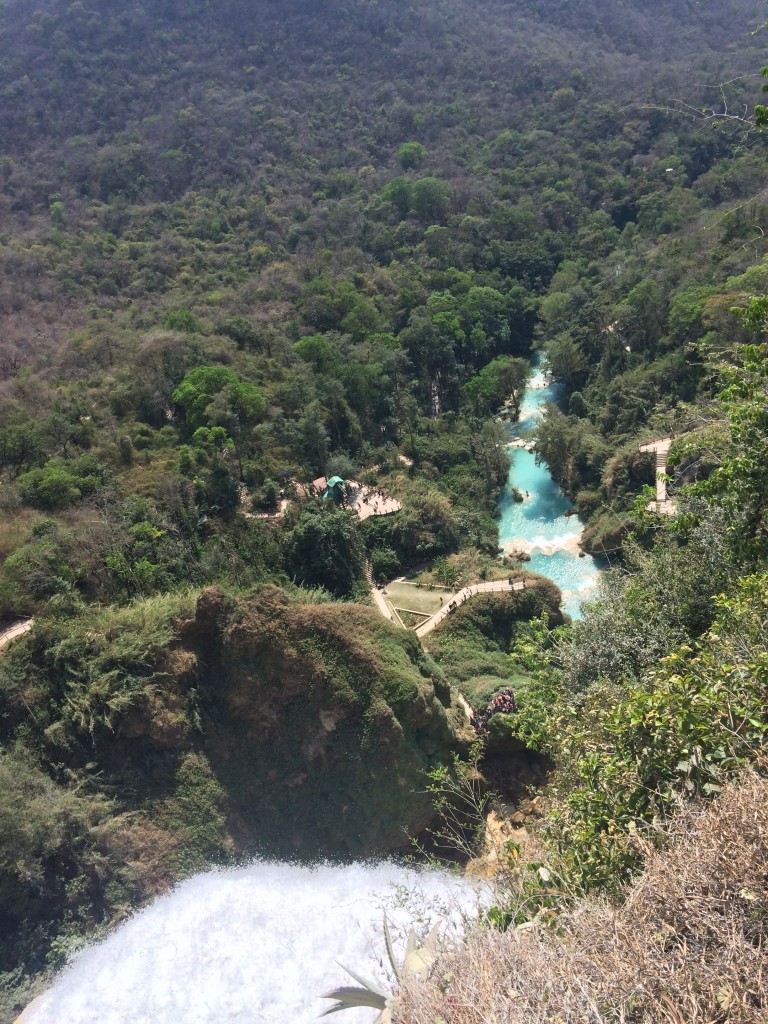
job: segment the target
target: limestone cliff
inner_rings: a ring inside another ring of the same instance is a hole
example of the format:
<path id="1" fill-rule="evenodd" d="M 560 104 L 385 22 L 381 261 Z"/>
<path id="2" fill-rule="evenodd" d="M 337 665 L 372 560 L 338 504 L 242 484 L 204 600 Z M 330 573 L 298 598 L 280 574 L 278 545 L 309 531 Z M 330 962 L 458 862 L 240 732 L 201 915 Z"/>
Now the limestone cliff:
<path id="1" fill-rule="evenodd" d="M 280 589 L 268 585 L 249 598 L 235 602 L 214 588 L 202 592 L 193 618 L 181 630 L 181 645 L 196 657 L 204 749 L 213 771 L 227 795 L 227 815 L 238 849 L 259 848 L 280 853 L 364 855 L 409 845 L 407 835 L 423 828 L 431 813 L 424 791 L 424 771 L 460 747 L 456 728 L 462 724 L 463 711 L 451 702 L 450 691 L 436 666 L 425 656 L 415 636 L 395 629 L 370 609 L 352 605 L 292 605 Z"/>

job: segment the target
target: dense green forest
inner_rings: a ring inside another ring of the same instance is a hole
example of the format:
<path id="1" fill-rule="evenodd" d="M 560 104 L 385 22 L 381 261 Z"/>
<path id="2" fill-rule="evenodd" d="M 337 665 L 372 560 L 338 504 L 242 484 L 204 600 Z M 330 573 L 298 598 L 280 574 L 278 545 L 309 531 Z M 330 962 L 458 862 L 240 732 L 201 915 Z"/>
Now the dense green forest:
<path id="1" fill-rule="evenodd" d="M 299 651 L 313 684 L 331 677 L 333 697 L 355 705 L 348 742 L 369 752 L 371 722 L 405 721 L 416 733 L 395 756 L 414 773 L 467 748 L 452 716 L 450 683 L 477 705 L 513 681 L 521 711 L 505 728 L 554 762 L 550 840 L 572 888 L 616 887 L 641 866 L 633 834 L 689 797 L 710 796 L 764 745 L 767 485 L 765 140 L 751 113 L 760 96 L 764 9 L 757 2 L 641 2 L 306 0 L 128 4 L 46 0 L 36 9 L 8 0 L 0 21 L 0 622 L 35 615 L 35 629 L 0 659 L 0 943 L 7 1020 L 76 945 L 185 873 L 265 847 L 313 853 L 291 820 L 277 838 L 256 835 L 240 813 L 254 780 L 217 764 L 225 715 L 210 679 L 219 664 L 238 693 L 240 662 L 204 652 L 198 629 L 233 637 L 234 650 L 269 652 L 271 681 L 293 671 L 276 647 Z M 549 587 L 522 601 L 484 599 L 433 635 L 426 655 L 411 634 L 394 635 L 369 609 L 368 565 L 381 583 L 410 570 L 464 584 L 523 568 L 498 561 L 497 503 L 510 465 L 498 409 L 519 394 L 539 352 L 563 389 L 532 440 L 586 524 L 583 546 L 613 565 L 582 622 L 565 623 Z M 363 521 L 312 491 L 319 475 L 360 481 L 397 499 L 400 512 Z M 679 514 L 663 520 L 645 511 L 655 470 L 641 443 L 672 435 L 670 486 Z M 315 852 L 350 855 L 392 845 L 387 800 L 377 820 L 359 821 L 360 841 L 318 834 Z M 195 600 L 205 586 L 224 610 L 206 620 Z M 354 672 L 371 676 L 356 694 Z"/>

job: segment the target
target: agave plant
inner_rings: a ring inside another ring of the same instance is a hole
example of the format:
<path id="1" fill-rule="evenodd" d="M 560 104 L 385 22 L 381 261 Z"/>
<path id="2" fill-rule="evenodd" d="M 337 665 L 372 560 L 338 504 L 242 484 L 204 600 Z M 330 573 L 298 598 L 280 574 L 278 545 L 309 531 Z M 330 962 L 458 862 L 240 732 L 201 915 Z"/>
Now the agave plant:
<path id="1" fill-rule="evenodd" d="M 362 987 L 343 986 L 326 993 L 322 997 L 338 1001 L 320 1016 L 358 1007 L 369 1007 L 380 1011 L 373 1024 L 393 1024 L 393 1009 L 396 998 L 396 992 L 389 992 L 376 983 L 360 976 L 350 969 L 340 965 Z M 439 922 L 433 926 L 421 947 L 417 947 L 417 938 L 413 929 L 409 932 L 403 964 L 399 966 L 396 961 L 386 914 L 384 920 L 384 930 L 387 955 L 397 982 L 401 985 L 407 977 L 420 978 L 427 975 L 437 956 L 437 945 Z"/>

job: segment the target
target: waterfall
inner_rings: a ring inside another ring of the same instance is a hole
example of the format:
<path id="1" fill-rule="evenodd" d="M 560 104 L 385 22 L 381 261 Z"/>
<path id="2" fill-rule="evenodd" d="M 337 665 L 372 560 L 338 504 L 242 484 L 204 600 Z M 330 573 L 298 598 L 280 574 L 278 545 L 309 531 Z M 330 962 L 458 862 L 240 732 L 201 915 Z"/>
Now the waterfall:
<path id="1" fill-rule="evenodd" d="M 210 872 L 190 878 L 121 925 L 108 938 L 75 956 L 49 991 L 25 1013 L 24 1024 L 308 1024 L 332 1004 L 318 997 L 334 986 L 356 984 L 338 964 L 389 986 L 383 937 L 383 916 L 385 909 L 401 951 L 411 923 L 420 934 L 439 918 L 443 934 L 460 929 L 466 918 L 475 916 L 483 893 L 465 879 L 439 871 L 405 868 L 391 862 L 307 867 L 258 860 L 248 867 Z M 343 1012 L 338 1024 L 370 1024 L 376 1011 L 361 1009 Z"/>

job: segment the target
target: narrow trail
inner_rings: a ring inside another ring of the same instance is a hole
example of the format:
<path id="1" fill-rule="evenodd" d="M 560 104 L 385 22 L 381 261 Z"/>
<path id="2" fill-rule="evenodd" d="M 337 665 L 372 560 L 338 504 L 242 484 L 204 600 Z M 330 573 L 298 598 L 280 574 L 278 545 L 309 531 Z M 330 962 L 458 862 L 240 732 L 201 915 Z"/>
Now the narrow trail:
<path id="1" fill-rule="evenodd" d="M 381 592 L 377 587 L 374 587 L 370 590 L 377 608 L 382 615 L 390 621 L 394 621 L 394 615 L 386 600 Z"/>
<path id="2" fill-rule="evenodd" d="M 4 630 L 0 632 L 0 652 L 13 640 L 25 634 L 31 630 L 34 624 L 34 617 L 15 623 Z"/>

